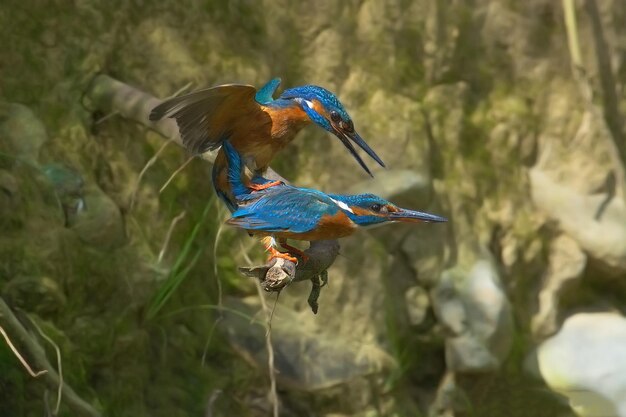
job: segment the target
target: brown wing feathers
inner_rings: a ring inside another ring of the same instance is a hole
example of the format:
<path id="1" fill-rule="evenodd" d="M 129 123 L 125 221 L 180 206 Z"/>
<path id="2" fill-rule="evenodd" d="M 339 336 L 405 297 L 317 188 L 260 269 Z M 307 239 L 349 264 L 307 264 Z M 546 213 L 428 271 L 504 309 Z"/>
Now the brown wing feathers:
<path id="1" fill-rule="evenodd" d="M 169 99 L 154 108 L 150 114 L 149 119 L 155 121 L 167 117 L 174 118 L 178 124 L 183 144 L 193 153 L 201 153 L 218 148 L 228 133 L 227 129 L 236 117 L 261 109 L 254 99 L 256 91 L 254 87 L 246 85 L 224 85 L 190 93 L 182 96 Z"/>

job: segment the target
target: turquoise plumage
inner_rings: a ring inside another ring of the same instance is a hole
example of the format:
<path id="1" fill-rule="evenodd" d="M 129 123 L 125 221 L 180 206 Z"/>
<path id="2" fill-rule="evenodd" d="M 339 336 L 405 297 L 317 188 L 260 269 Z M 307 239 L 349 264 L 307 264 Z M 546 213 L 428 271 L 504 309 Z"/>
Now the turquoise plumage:
<path id="1" fill-rule="evenodd" d="M 248 187 L 241 181 L 242 160 L 240 156 L 227 140 L 222 146 L 229 163 L 229 177 L 238 207 L 227 222 L 230 225 L 244 229 L 253 234 L 275 237 L 284 243 L 286 239 L 305 240 L 319 240 L 334 239 L 350 235 L 360 226 L 369 226 L 383 223 L 400 222 L 446 222 L 445 218 L 432 214 L 400 208 L 380 197 L 370 194 L 347 195 L 327 194 L 313 189 L 296 187 L 282 183 L 262 190 L 255 190 Z M 252 179 L 259 183 L 270 180 L 257 176 Z M 275 251 L 271 256 L 278 256 Z"/>

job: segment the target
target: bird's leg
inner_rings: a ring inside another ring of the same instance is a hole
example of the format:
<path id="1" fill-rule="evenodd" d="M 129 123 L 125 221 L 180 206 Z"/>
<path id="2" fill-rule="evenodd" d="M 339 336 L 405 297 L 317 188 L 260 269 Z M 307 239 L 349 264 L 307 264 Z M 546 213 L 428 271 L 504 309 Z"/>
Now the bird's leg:
<path id="1" fill-rule="evenodd" d="M 308 262 L 309 258 L 310 257 L 301 250 L 288 244 L 286 239 L 282 238 L 279 241 L 280 245 L 285 249 L 291 253 L 295 254 L 300 257 L 303 261 L 304 263 Z"/>
<path id="2" fill-rule="evenodd" d="M 273 181 L 267 182 L 263 184 L 257 184 L 250 182 L 247 187 L 255 191 L 259 191 L 264 190 L 268 188 L 282 184 L 282 181 L 281 181 L 275 180 L 277 181 Z"/>
<path id="3" fill-rule="evenodd" d="M 274 237 L 268 236 L 261 239 L 267 251 L 270 253 L 268 260 L 269 261 L 275 258 L 282 258 L 288 260 L 297 264 L 298 263 L 298 259 L 289 255 L 288 253 L 283 253 L 279 251 L 274 247 L 275 243 Z"/>

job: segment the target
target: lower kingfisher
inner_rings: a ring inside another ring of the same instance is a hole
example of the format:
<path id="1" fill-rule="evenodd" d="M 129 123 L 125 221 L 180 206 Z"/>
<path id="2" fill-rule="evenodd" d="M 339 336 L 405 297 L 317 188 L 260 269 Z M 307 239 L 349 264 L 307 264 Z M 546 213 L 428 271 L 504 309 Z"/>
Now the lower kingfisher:
<path id="1" fill-rule="evenodd" d="M 322 87 L 311 85 L 300 86 L 285 90 L 277 99 L 272 98 L 281 82 L 277 77 L 258 90 L 251 85 L 229 84 L 200 90 L 166 100 L 152 110 L 149 119 L 155 121 L 167 117 L 176 119 L 183 143 L 192 153 L 197 154 L 216 149 L 227 139 L 242 157 L 248 170 L 242 171 L 244 179 L 255 190 L 261 186 L 249 182 L 252 177 L 263 175 L 275 154 L 289 143 L 302 128 L 311 123 L 315 124 L 334 134 L 343 144 L 367 173 L 372 174 L 353 146 L 352 141 L 384 168 L 384 163 L 355 130 L 351 118 L 335 95 Z M 213 183 L 216 191 L 233 213 L 237 207 L 228 178 L 228 161 L 221 149 L 215 161 L 213 172 Z M 268 182 L 263 187 L 273 186 L 278 182 Z"/>
<path id="2" fill-rule="evenodd" d="M 287 239 L 311 241 L 335 239 L 352 235 L 360 226 L 364 227 L 396 222 L 446 222 L 445 218 L 432 214 L 401 208 L 382 198 L 371 194 L 348 195 L 326 194 L 317 190 L 292 186 L 283 183 L 260 190 L 252 189 L 241 181 L 241 170 L 244 169 L 241 157 L 229 142 L 225 141 L 222 146 L 229 164 L 228 176 L 238 207 L 226 223 L 245 230 L 251 234 L 264 237 L 263 242 L 270 254 L 270 259 L 278 257 L 297 262 L 296 258 L 287 253 L 279 252 L 276 248 L 276 238 L 284 249 L 301 257 L 305 263 L 308 258 L 302 251 L 287 244 Z M 252 182 L 262 185 L 271 181 L 261 177 L 255 177 Z"/>

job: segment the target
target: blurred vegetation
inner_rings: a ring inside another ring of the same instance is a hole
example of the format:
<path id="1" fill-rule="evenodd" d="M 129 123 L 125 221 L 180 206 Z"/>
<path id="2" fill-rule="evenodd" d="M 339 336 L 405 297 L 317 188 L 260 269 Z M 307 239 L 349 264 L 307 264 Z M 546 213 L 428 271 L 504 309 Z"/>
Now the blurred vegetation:
<path id="1" fill-rule="evenodd" d="M 585 116 L 571 72 L 560 3 L 547 0 L 519 1 L 498 0 L 470 1 L 349 0 L 344 2 L 236 1 L 148 2 L 140 0 L 4 1 L 0 11 L 0 137 L 0 293 L 23 320 L 27 313 L 61 349 L 65 381 L 106 416 L 204 416 L 212 395 L 215 416 L 269 416 L 267 371 L 249 347 L 259 341 L 245 332 L 263 334 L 254 284 L 237 275 L 237 266 L 264 256 L 253 240 L 225 228 L 217 234 L 225 216 L 211 190 L 209 166 L 195 159 L 160 193 L 160 188 L 189 157 L 181 149 L 169 144 L 138 181 L 145 165 L 163 145 L 163 139 L 145 128 L 93 108 L 83 94 L 96 73 L 104 73 L 163 98 L 191 82 L 194 88 L 232 81 L 259 85 L 278 75 L 286 86 L 315 83 L 336 91 L 354 118 L 358 130 L 393 170 L 407 170 L 425 178 L 426 186 L 401 196 L 407 204 L 448 215 L 453 220 L 448 229 L 399 229 L 377 231 L 347 241 L 320 299 L 320 314 L 314 318 L 306 305 L 307 285 L 290 286 L 280 298 L 276 321 L 300 331 L 303 339 L 294 341 L 305 363 L 321 369 L 341 356 L 330 347 L 372 366 L 362 373 L 331 369 L 315 387 L 280 380 L 281 416 L 389 416 L 452 415 L 431 405 L 453 404 L 458 416 L 570 416 L 567 406 L 523 368 L 537 338 L 530 326 L 549 261 L 551 244 L 561 231 L 532 205 L 527 174 L 549 142 L 553 148 L 545 166 L 586 191 L 600 188 L 611 158 L 591 140 L 580 140 L 575 153 L 570 144 Z M 511 307 L 510 349 L 497 370 L 458 372 L 450 398 L 441 399 L 448 371 L 446 344 L 450 334 L 432 301 L 444 269 L 470 266 L 485 256 L 493 263 Z M 310 127 L 271 166 L 300 185 L 344 192 L 355 185 L 370 186 L 346 153 L 323 133 Z M 55 391 L 25 374 L 6 345 L 0 342 L 0 415 L 38 416 L 55 401 Z M 617 84 L 626 82 L 622 23 L 626 23 L 626 10 L 612 1 L 601 12 L 614 17 L 610 45 L 618 58 Z M 602 304 L 614 284 L 587 281 L 577 291 L 566 293 L 563 309 Z M 420 323 L 410 321 L 406 293 L 417 286 L 427 300 Z M 583 57 L 589 63 L 593 50 L 585 23 L 581 30 Z M 314 357 L 311 339 L 325 342 L 329 352 Z M 604 269 L 592 263 L 583 274 L 591 280 Z M 587 157 L 577 181 L 576 169 L 566 166 Z M 64 401 L 59 416 L 76 415 Z M 233 325 L 226 313 L 235 308 L 239 326 Z M 42 342 L 52 363 L 56 352 Z"/>

